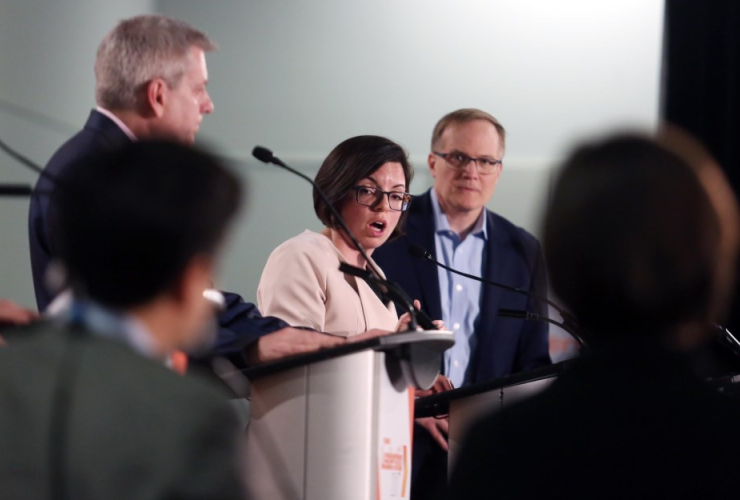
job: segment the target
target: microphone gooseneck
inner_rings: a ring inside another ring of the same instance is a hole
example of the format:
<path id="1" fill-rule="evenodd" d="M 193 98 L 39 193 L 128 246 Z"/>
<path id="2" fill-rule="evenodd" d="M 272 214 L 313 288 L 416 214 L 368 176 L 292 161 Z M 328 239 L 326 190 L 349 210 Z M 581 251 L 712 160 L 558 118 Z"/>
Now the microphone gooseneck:
<path id="1" fill-rule="evenodd" d="M 527 320 L 539 320 L 549 322 L 558 325 L 572 335 L 581 346 L 586 347 L 583 341 L 578 333 L 580 329 L 576 319 L 573 315 L 546 297 L 540 295 L 527 290 L 500 283 L 484 278 L 459 271 L 444 264 L 434 259 L 428 251 L 419 245 L 414 243 L 410 243 L 408 248 L 413 257 L 429 261 L 440 267 L 453 273 L 483 283 L 505 290 L 527 296 L 552 306 L 563 318 L 562 324 L 547 317 L 524 311 L 521 311 L 521 315 L 507 314 L 503 314 L 504 317 L 516 317 Z M 502 311 L 513 312 L 509 310 Z"/>
<path id="2" fill-rule="evenodd" d="M 39 174 L 40 177 L 44 177 L 49 179 L 55 184 L 59 184 L 58 179 L 54 176 L 45 171 L 45 170 L 23 155 L 9 146 L 4 141 L 0 140 L 0 149 L 26 167 Z M 51 192 L 47 190 L 34 190 L 31 186 L 23 184 L 4 184 L 0 186 L 0 196 L 29 196 L 36 194 L 49 195 Z"/>
<path id="3" fill-rule="evenodd" d="M 573 325 L 569 325 L 564 322 L 559 322 L 549 317 L 523 310 L 499 309 L 497 314 L 501 317 L 514 318 L 525 320 L 543 321 L 557 326 L 563 329 L 573 337 L 582 349 L 586 349 L 587 347 L 583 339 L 579 334 L 577 330 Z"/>
<path id="4" fill-rule="evenodd" d="M 557 304 L 545 297 L 530 291 L 522 289 L 512 286 L 496 282 L 488 279 L 462 272 L 448 266 L 434 259 L 431 254 L 418 244 L 409 243 L 409 251 L 414 257 L 429 261 L 442 268 L 464 277 L 506 290 L 528 296 L 536 299 L 551 306 L 562 315 L 564 320 L 568 321 L 572 320 L 575 325 L 576 321 L 572 315 Z"/>
<path id="5" fill-rule="evenodd" d="M 380 277 L 381 273 L 370 259 L 365 250 L 349 229 L 341 216 L 324 192 L 316 186 L 314 180 L 289 166 L 273 154 L 271 150 L 261 146 L 255 146 L 252 153 L 255 158 L 265 163 L 271 163 L 281 167 L 302 178 L 309 182 L 317 191 L 324 201 L 342 230 L 346 233 L 354 245 L 366 262 L 376 276 Z"/>

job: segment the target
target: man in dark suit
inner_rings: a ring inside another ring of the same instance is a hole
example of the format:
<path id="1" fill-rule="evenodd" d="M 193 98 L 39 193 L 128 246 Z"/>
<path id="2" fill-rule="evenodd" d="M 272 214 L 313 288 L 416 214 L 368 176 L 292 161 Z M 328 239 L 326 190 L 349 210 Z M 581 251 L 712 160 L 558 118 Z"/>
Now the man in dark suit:
<path id="1" fill-rule="evenodd" d="M 30 204 L 29 225 L 30 247 L 34 285 L 39 311 L 44 311 L 60 289 L 58 274 L 49 268 L 57 252 L 57 244 L 49 230 L 49 193 L 56 189 L 57 179 L 63 179 L 70 166 L 77 161 L 103 151 L 112 151 L 133 141 L 162 138 L 192 144 L 203 116 L 212 112 L 214 107 L 206 88 L 208 80 L 205 53 L 217 47 L 204 33 L 182 22 L 156 15 L 144 15 L 121 21 L 101 42 L 95 60 L 95 91 L 98 107 L 92 110 L 83 130 L 68 141 L 52 156 L 38 182 Z M 336 345 L 337 339 L 314 332 L 293 329 L 277 318 L 262 317 L 254 304 L 246 303 L 237 294 L 225 293 L 227 308 L 219 317 L 220 327 L 214 353 L 227 357 L 239 368 L 303 351 Z"/>
<path id="2" fill-rule="evenodd" d="M 422 308 L 433 318 L 441 318 L 447 327 L 455 332 L 456 345 L 445 353 L 443 372 L 457 387 L 499 377 L 549 364 L 547 324 L 498 317 L 498 308 L 505 308 L 544 313 L 543 303 L 464 278 L 438 268 L 431 262 L 414 258 L 408 249 L 411 244 L 420 245 L 436 259 L 455 269 L 546 296 L 547 290 L 544 264 L 539 244 L 533 236 L 485 207 L 493 194 L 501 172 L 505 146 L 505 129 L 491 114 L 475 109 L 461 109 L 444 116 L 434 128 L 428 162 L 435 186 L 429 191 L 413 200 L 405 230 L 406 236 L 390 242 L 375 251 L 373 256 L 390 280 L 397 283 L 412 297 L 421 301 Z M 424 419 L 414 429 L 414 485 L 411 493 L 416 498 L 433 498 L 443 492 L 446 479 L 447 420 Z"/>
<path id="3" fill-rule="evenodd" d="M 178 376 L 163 365 L 170 353 L 206 343 L 213 334 L 214 306 L 204 298 L 227 227 L 234 218 L 242 193 L 237 179 L 211 156 L 177 144 L 140 142 L 72 166 L 52 198 L 50 233 L 57 245 L 58 255 L 75 297 L 68 314 L 15 330 L 3 330 L 7 346 L 0 349 L 0 421 L 4 430 L 0 437 L 0 498 L 149 499 L 240 499 L 245 495 L 240 468 L 240 432 L 235 414 L 220 394 L 200 380 Z"/>
<path id="4" fill-rule="evenodd" d="M 716 499 L 737 497 L 736 457 L 740 439 L 740 406 L 695 377 L 688 353 L 710 337 L 711 323 L 720 320 L 734 280 L 740 222 L 736 202 L 719 169 L 701 157 L 694 169 L 679 152 L 679 143 L 667 142 L 665 146 L 638 136 L 620 136 L 582 146 L 567 160 L 557 182 L 545 221 L 544 243 L 553 289 L 572 311 L 589 337 L 591 352 L 581 358 L 543 393 L 483 420 L 469 432 L 456 464 L 451 484 L 454 499 L 508 498 L 627 498 Z"/>

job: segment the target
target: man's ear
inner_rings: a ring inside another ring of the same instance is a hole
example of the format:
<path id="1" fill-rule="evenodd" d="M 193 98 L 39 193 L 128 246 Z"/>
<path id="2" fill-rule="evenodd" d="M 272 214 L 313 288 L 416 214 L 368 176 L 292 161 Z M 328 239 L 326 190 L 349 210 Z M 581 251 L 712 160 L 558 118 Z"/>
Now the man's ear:
<path id="1" fill-rule="evenodd" d="M 429 153 L 428 158 L 428 164 L 430 172 L 433 178 L 436 178 L 436 162 L 438 158 L 437 156 L 432 153 Z"/>
<path id="2" fill-rule="evenodd" d="M 163 79 L 155 78 L 146 85 L 146 102 L 147 106 L 155 116 L 159 117 L 163 116 L 168 97 L 169 89 Z"/>

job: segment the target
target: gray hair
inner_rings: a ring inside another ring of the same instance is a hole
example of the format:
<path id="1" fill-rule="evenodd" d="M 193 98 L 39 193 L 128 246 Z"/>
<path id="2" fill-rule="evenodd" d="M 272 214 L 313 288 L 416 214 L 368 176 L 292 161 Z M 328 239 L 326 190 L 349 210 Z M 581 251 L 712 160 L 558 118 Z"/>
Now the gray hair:
<path id="1" fill-rule="evenodd" d="M 96 81 L 95 94 L 98 105 L 107 109 L 133 109 L 137 107 L 141 90 L 151 81 L 156 78 L 162 78 L 170 88 L 176 88 L 187 69 L 187 57 L 191 47 L 201 48 L 205 53 L 216 49 L 216 45 L 202 32 L 183 22 L 158 15 L 142 15 L 121 21 L 115 28 L 104 37 L 98 49 L 94 68 Z"/>

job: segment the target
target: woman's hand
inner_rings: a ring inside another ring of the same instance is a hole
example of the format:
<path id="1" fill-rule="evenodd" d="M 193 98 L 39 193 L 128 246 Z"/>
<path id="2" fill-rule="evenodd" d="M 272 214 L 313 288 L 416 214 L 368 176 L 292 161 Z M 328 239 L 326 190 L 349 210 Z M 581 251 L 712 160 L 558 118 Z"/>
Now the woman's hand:
<path id="1" fill-rule="evenodd" d="M 400 317 L 396 327 L 395 328 L 395 332 L 405 332 L 409 330 L 411 321 L 411 315 L 407 312 Z"/>
<path id="2" fill-rule="evenodd" d="M 402 315 L 399 319 L 399 321 L 395 329 L 395 332 L 404 332 L 409 330 L 409 326 L 411 322 L 411 315 L 407 312 Z M 437 330 L 444 330 L 444 322 L 441 320 L 433 320 L 432 322 Z M 421 310 L 420 300 L 414 300 L 413 305 L 416 310 Z"/>
<path id="3" fill-rule="evenodd" d="M 446 416 L 441 418 L 435 417 L 415 418 L 415 422 L 426 429 L 443 450 L 448 451 L 449 418 Z M 415 390 L 414 397 L 423 397 L 454 389 L 452 382 L 446 376 L 439 374 L 432 387 L 427 390 Z"/>
<path id="4" fill-rule="evenodd" d="M 439 373 L 434 383 L 430 389 L 423 390 L 415 389 L 415 397 L 424 397 L 454 389 L 454 386 L 449 378 Z"/>

